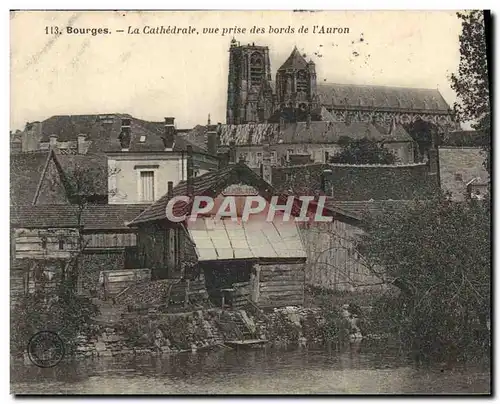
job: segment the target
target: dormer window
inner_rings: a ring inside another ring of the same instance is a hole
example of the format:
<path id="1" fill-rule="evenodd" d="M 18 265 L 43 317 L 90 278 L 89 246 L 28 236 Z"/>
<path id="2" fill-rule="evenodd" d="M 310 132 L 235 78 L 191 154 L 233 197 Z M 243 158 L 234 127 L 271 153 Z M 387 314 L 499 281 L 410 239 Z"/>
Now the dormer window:
<path id="1" fill-rule="evenodd" d="M 144 143 L 146 141 L 146 137 L 145 135 L 141 135 L 140 138 L 140 143 Z"/>

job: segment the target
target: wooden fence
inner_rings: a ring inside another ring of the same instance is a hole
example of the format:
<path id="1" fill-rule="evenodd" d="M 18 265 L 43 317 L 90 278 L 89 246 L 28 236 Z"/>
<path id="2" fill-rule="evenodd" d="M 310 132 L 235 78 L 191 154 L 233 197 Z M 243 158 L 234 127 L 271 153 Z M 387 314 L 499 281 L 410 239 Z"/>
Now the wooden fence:
<path id="1" fill-rule="evenodd" d="M 102 280 L 101 278 L 99 282 L 103 285 L 104 295 L 105 298 L 112 297 L 116 295 L 129 286 L 136 283 L 151 280 L 151 269 L 128 269 L 126 270 L 101 271 Z"/>

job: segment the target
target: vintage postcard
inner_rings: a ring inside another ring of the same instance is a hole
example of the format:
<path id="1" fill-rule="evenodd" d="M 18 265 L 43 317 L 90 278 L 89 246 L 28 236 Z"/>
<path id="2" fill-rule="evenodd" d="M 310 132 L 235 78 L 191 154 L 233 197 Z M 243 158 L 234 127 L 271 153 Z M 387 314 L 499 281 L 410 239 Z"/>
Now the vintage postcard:
<path id="1" fill-rule="evenodd" d="M 491 308 L 490 110 L 491 68 L 491 15 L 485 11 L 56 11 L 10 11 L 10 69 L 11 90 L 10 133 L 10 384 L 12 395 L 134 394 L 163 395 L 263 395 L 490 394 Z"/>

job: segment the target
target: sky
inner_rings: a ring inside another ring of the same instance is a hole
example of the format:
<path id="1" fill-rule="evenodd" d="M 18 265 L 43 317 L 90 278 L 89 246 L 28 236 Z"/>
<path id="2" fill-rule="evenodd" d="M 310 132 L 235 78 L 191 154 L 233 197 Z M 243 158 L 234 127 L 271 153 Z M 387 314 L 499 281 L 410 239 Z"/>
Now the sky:
<path id="1" fill-rule="evenodd" d="M 187 128 L 206 123 L 209 113 L 213 122 L 225 122 L 229 49 L 233 34 L 203 33 L 203 28 L 246 28 L 247 33 L 234 35 L 238 42 L 269 46 L 273 81 L 276 71 L 295 47 L 315 62 L 318 82 L 327 82 L 426 88 L 437 88 L 451 107 L 456 98 L 449 82 L 449 75 L 458 70 L 460 23 L 454 11 L 354 11 L 302 12 L 280 11 L 176 11 L 172 12 L 154 11 L 22 11 L 11 13 L 11 113 L 10 130 L 23 129 L 27 122 L 46 119 L 54 115 L 128 113 L 140 119 L 160 121 L 166 116 L 175 116 L 177 128 Z M 146 27 L 195 27 L 198 34 L 142 34 Z M 320 34 L 311 32 L 314 25 L 348 29 L 350 33 Z M 78 29 L 109 28 L 110 34 L 67 33 L 67 26 Z M 294 28 L 295 33 L 269 33 L 269 28 Z M 264 34 L 249 34 L 253 26 L 265 29 Z M 138 28 L 141 34 L 128 34 L 128 27 Z M 57 27 L 64 33 L 52 35 L 50 27 Z M 297 33 L 301 26 L 309 28 L 309 33 Z"/>

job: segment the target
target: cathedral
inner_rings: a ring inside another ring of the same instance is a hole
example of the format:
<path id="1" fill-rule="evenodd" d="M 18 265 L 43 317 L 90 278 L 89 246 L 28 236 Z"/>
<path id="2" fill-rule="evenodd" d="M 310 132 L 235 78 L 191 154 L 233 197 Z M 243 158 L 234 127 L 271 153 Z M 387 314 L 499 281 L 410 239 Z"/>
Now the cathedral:
<path id="1" fill-rule="evenodd" d="M 370 122 L 388 126 L 394 123 L 402 125 L 409 130 L 417 121 L 429 123 L 438 128 L 441 133 L 459 129 L 459 125 L 454 118 L 450 107 L 437 89 L 427 89 L 381 86 L 338 84 L 322 82 L 317 79 L 315 64 L 312 60 L 307 61 L 295 46 L 288 58 L 278 69 L 273 82 L 268 47 L 252 44 L 242 45 L 233 38 L 230 44 L 226 123 L 232 125 L 259 123 L 288 123 L 312 121 L 347 122 Z"/>

